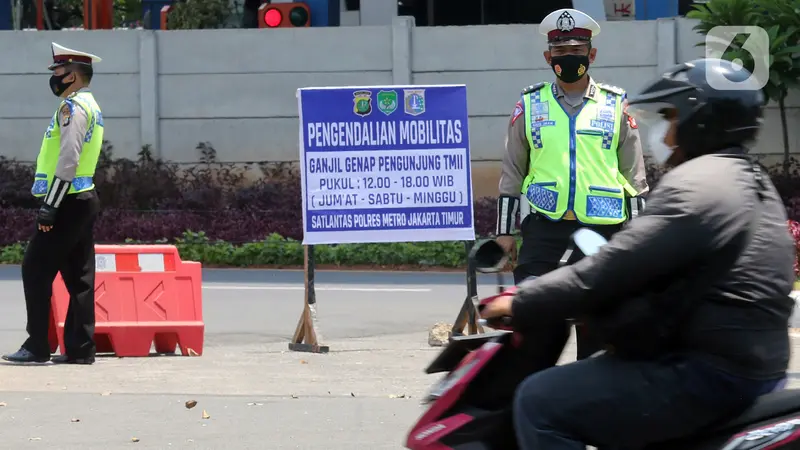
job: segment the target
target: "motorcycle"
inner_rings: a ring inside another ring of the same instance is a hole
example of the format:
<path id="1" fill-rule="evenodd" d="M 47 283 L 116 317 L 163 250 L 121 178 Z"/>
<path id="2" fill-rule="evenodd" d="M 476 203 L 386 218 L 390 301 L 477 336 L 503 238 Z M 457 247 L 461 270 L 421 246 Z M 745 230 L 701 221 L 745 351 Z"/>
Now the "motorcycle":
<path id="1" fill-rule="evenodd" d="M 482 334 L 452 337 L 448 344 L 429 365 L 425 370 L 426 374 L 446 373 L 443 379 L 435 384 L 423 402 L 428 408 L 408 433 L 405 447 L 411 450 L 518 450 L 518 446 L 514 432 L 511 411 L 512 399 L 517 386 L 533 371 L 525 364 L 524 345 L 531 345 L 510 328 L 510 318 L 506 317 L 482 322 L 497 331 Z M 783 389 L 785 382 L 775 390 L 761 397 L 753 406 L 737 417 L 680 439 L 648 445 L 644 450 L 755 450 L 800 449 L 800 389 Z M 479 312 L 487 305 L 502 296 L 515 294 L 515 287 L 503 289 L 500 271 L 507 263 L 507 255 L 496 242 L 489 240 L 475 247 L 470 256 L 477 270 L 483 273 L 498 273 L 499 294 L 480 300 L 476 307 Z M 560 261 L 560 266 L 566 264 L 576 245 L 587 257 L 595 253 L 607 240 L 593 231 L 583 228 L 573 234 L 570 247 Z"/>

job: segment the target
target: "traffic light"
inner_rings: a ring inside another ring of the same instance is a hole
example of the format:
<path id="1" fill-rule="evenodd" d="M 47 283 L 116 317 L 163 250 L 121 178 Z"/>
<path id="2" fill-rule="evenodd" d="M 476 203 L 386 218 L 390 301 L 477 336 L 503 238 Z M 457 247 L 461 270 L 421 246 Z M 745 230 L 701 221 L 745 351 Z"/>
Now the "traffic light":
<path id="1" fill-rule="evenodd" d="M 259 8 L 259 28 L 281 28 L 310 27 L 311 21 L 311 16 L 309 6 L 302 2 L 294 2 L 290 3 L 262 4 Z"/>

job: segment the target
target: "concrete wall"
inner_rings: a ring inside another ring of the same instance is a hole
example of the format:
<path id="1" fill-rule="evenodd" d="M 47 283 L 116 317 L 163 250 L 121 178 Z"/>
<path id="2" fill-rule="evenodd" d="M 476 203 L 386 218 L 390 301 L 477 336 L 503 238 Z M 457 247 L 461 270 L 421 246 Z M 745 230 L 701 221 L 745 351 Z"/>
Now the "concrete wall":
<path id="1" fill-rule="evenodd" d="M 34 160 L 43 132 L 58 103 L 47 87 L 50 41 L 98 54 L 105 60 L 96 66 L 94 89 L 106 117 L 106 137 L 114 144 L 116 156 L 133 157 L 143 144 L 152 144 L 163 157 L 176 161 L 192 162 L 197 160 L 196 144 L 201 141 L 211 141 L 221 159 L 229 161 L 297 160 L 297 111 L 295 89 L 306 86 L 349 85 L 464 83 L 468 85 L 472 150 L 475 165 L 500 159 L 507 120 L 522 88 L 537 81 L 554 79 L 542 56 L 545 45 L 535 26 L 414 27 L 410 19 L 401 16 L 390 26 L 263 30 L 2 32 L 0 52 L 7 63 L 0 67 L 0 92 L 4 100 L 0 115 L 0 154 L 24 160 Z M 600 53 L 590 72 L 595 78 L 634 91 L 669 65 L 703 55 L 703 50 L 693 45 L 701 40 L 687 19 L 652 21 L 602 22 L 603 31 L 594 42 Z M 759 153 L 780 154 L 782 150 L 777 110 L 769 109 L 766 129 L 756 149 Z M 794 151 L 800 153 L 800 95 L 795 92 L 789 102 L 790 143 Z M 493 163 L 490 176 L 497 176 Z"/>

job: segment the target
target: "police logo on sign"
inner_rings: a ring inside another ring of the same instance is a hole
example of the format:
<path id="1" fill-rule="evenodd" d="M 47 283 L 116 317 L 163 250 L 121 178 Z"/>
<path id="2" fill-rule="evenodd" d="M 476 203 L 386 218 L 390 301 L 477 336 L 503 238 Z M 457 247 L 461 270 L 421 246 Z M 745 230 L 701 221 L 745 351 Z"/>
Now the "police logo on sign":
<path id="1" fill-rule="evenodd" d="M 354 107 L 353 112 L 358 115 L 363 117 L 369 115 L 372 111 L 372 92 L 367 90 L 361 90 L 353 92 L 354 98 Z"/>

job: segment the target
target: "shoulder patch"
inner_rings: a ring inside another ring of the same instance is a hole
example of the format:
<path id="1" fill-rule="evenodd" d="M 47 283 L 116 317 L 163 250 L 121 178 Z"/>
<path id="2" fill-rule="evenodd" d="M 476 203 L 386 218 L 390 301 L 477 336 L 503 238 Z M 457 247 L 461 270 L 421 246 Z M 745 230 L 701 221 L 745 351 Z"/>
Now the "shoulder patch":
<path id="1" fill-rule="evenodd" d="M 626 113 L 625 116 L 631 129 L 638 129 L 638 125 L 634 117 Z"/>
<path id="2" fill-rule="evenodd" d="M 534 92 L 540 89 L 546 85 L 546 83 L 545 82 L 542 82 L 529 86 L 522 91 L 521 94 L 524 95 Z"/>
<path id="3" fill-rule="evenodd" d="M 629 104 L 625 95 L 623 95 L 623 116 L 626 118 L 630 128 L 634 129 L 638 129 L 638 125 L 635 119 L 628 111 Z"/>
<path id="4" fill-rule="evenodd" d="M 58 113 L 59 120 L 59 124 L 61 127 L 65 127 L 69 125 L 71 121 L 73 113 L 73 104 L 69 101 L 64 101 L 61 106 Z"/>
<path id="5" fill-rule="evenodd" d="M 626 95 L 626 91 L 623 89 L 618 87 L 603 83 L 597 83 L 598 87 L 599 87 L 604 90 L 614 93 L 618 95 Z"/>
<path id="6" fill-rule="evenodd" d="M 519 100 L 515 105 L 514 112 L 513 110 L 511 121 L 512 126 L 523 113 L 524 111 L 524 106 L 522 100 Z"/>

